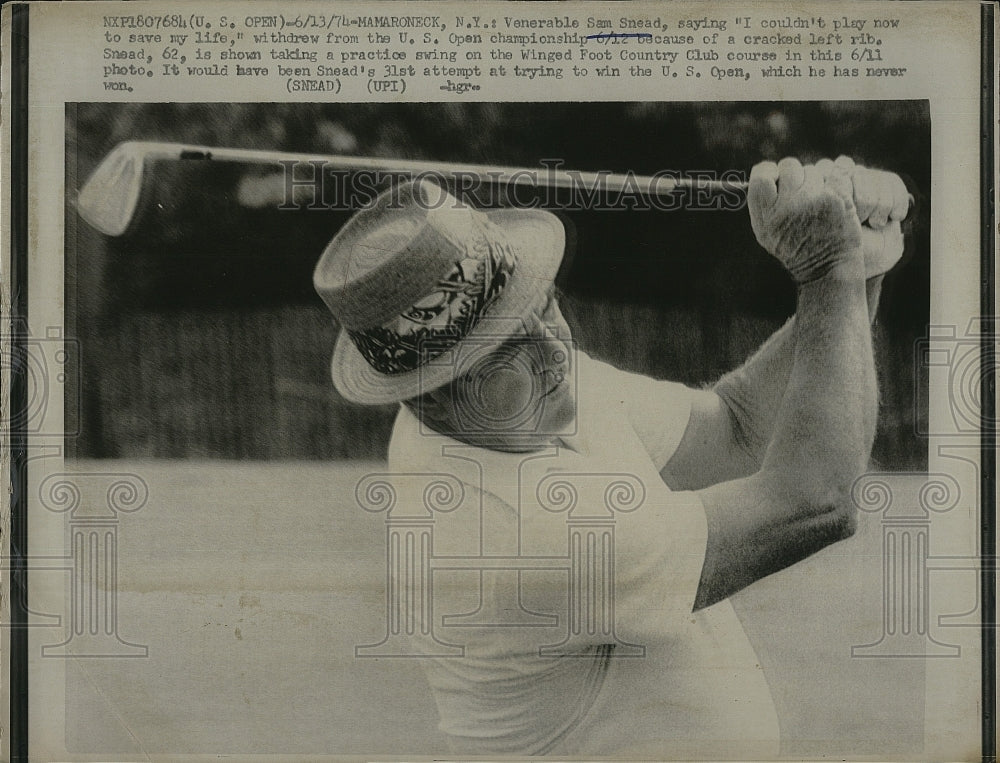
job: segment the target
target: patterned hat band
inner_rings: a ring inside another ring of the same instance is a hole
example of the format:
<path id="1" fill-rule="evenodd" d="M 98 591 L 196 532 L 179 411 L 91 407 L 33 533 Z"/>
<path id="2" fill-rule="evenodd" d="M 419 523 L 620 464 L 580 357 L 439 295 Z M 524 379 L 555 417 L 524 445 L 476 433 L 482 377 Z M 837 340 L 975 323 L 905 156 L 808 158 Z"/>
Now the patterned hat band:
<path id="1" fill-rule="evenodd" d="M 370 366 L 382 374 L 391 375 L 412 371 L 445 352 L 467 336 L 502 293 L 515 269 L 516 256 L 501 230 L 483 215 L 474 215 L 472 219 L 476 234 L 458 243 L 461 250 L 452 269 L 439 281 L 432 292 L 389 321 L 379 326 L 363 329 L 348 329 L 348 335 Z"/>

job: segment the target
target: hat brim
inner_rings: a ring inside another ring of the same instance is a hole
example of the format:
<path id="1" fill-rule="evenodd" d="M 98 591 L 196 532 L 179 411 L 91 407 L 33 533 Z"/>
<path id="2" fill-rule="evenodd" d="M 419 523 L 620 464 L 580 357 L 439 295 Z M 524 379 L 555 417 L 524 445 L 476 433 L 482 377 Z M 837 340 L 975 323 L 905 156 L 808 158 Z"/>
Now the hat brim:
<path id="1" fill-rule="evenodd" d="M 487 217 L 501 228 L 517 256 L 517 265 L 507 285 L 487 313 L 460 343 L 474 343 L 477 349 L 488 350 L 499 346 L 518 330 L 527 311 L 552 284 L 560 267 L 565 245 L 565 231 L 561 222 L 554 214 L 540 210 L 511 210 L 484 211 Z M 378 372 L 365 360 L 345 331 L 341 330 L 337 339 L 331 363 L 331 374 L 334 385 L 341 395 L 352 402 L 371 405 L 397 403 L 448 383 L 456 374 L 455 364 L 432 362 L 412 371 L 389 375 Z"/>

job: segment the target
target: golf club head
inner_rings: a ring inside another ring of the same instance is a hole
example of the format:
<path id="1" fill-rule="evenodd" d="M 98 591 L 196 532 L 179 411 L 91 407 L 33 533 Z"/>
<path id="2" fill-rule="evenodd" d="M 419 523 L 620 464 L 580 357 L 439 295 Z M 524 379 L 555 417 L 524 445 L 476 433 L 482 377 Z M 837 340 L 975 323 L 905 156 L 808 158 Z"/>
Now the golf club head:
<path id="1" fill-rule="evenodd" d="M 117 145 L 96 168 L 79 193 L 77 200 L 77 211 L 86 222 L 99 231 L 109 236 L 120 236 L 126 231 L 136 211 L 143 185 L 146 148 L 142 142 L 128 141 Z"/>

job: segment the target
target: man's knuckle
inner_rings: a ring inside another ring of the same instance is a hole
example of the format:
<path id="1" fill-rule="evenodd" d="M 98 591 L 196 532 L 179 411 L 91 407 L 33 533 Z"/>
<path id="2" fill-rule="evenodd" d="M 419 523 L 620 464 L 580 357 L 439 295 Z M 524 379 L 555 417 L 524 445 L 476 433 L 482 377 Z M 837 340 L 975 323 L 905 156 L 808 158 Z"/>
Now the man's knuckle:
<path id="1" fill-rule="evenodd" d="M 866 188 L 856 189 L 855 190 L 855 203 L 860 207 L 866 207 L 864 208 L 874 207 L 877 201 L 877 197 Z"/>

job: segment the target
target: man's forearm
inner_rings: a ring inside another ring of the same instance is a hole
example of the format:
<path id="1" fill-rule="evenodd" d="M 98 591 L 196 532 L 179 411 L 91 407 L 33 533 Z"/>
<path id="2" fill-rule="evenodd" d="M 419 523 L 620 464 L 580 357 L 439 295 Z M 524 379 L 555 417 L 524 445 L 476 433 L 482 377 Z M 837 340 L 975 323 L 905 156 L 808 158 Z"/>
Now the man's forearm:
<path id="1" fill-rule="evenodd" d="M 713 391 L 725 402 L 731 413 L 735 436 L 746 457 L 740 469 L 729 477 L 745 476 L 759 469 L 766 449 L 774 430 L 774 426 L 793 366 L 796 341 L 796 318 L 794 317 L 777 331 L 739 368 L 721 378 L 713 387 Z M 877 312 L 883 276 L 868 278 L 865 287 L 869 321 L 874 322 Z"/>
<path id="2" fill-rule="evenodd" d="M 708 606 L 764 577 L 782 569 L 851 534 L 855 517 L 848 500 L 850 486 L 866 464 L 874 432 L 874 368 L 861 274 L 846 268 L 835 269 L 819 279 L 799 287 L 792 366 L 783 396 L 774 419 L 774 431 L 758 470 L 746 477 L 712 485 L 699 492 L 708 520 L 709 538 L 695 609 Z"/>
<path id="3" fill-rule="evenodd" d="M 794 359 L 787 386 L 776 416 L 773 434 L 764 455 L 761 471 L 787 481 L 788 486 L 803 491 L 804 505 L 821 507 L 827 499 L 842 495 L 866 464 L 874 437 L 876 410 L 876 387 L 866 295 L 861 261 L 835 267 L 826 276 L 799 286 L 795 330 Z"/>

